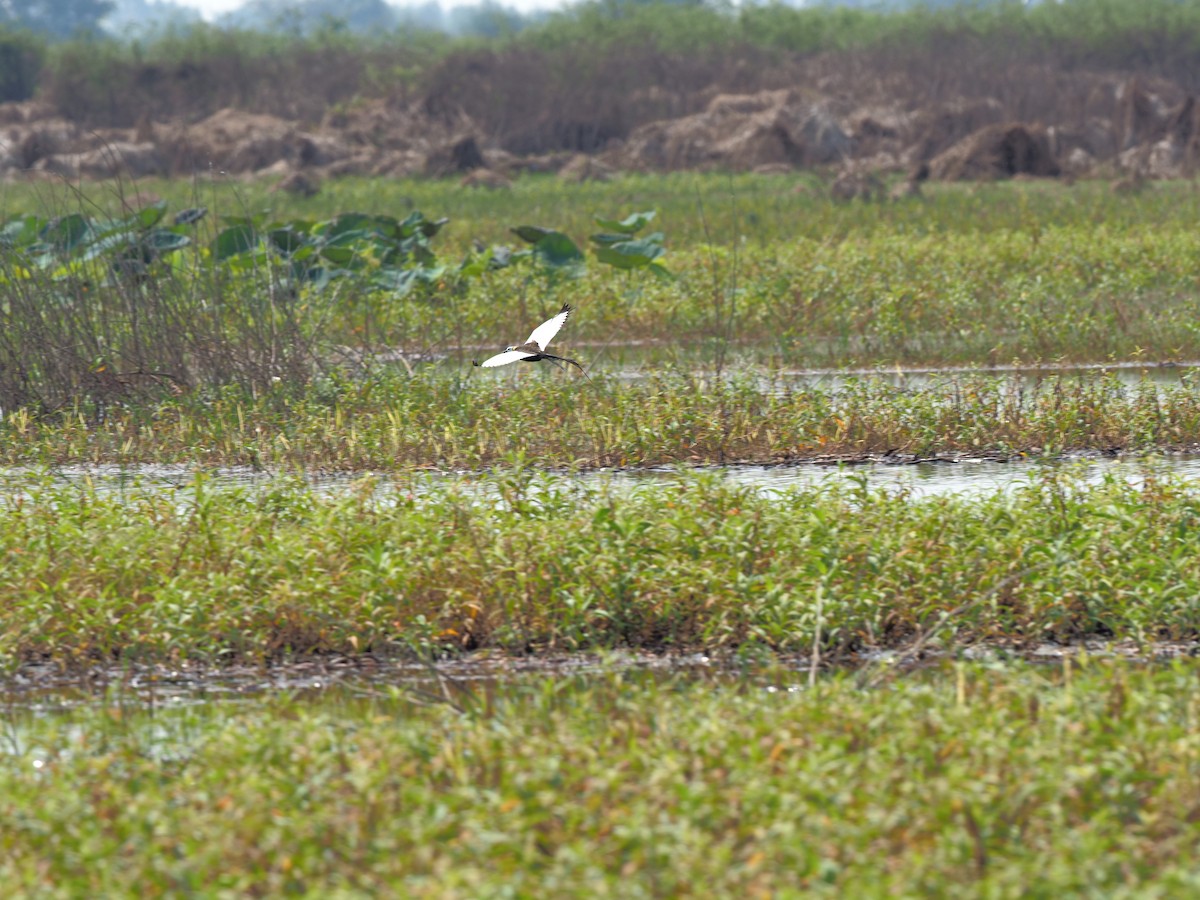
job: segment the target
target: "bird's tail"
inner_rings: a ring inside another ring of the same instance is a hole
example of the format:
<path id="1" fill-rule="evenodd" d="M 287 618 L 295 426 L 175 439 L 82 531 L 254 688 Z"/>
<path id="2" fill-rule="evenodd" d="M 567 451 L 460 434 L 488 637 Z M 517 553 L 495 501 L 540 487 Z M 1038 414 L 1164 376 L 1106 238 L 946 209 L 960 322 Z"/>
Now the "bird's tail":
<path id="1" fill-rule="evenodd" d="M 584 367 L 578 362 L 572 359 L 567 358 L 546 353 L 543 351 L 541 355 L 544 358 L 554 361 L 559 361 L 567 363 L 576 367 L 586 379 L 590 380 Z"/>

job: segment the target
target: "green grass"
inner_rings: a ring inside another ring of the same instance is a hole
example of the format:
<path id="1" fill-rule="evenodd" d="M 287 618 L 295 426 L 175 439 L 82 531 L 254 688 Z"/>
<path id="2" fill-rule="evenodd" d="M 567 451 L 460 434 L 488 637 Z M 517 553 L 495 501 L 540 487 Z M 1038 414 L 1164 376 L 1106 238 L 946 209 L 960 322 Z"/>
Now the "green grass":
<path id="1" fill-rule="evenodd" d="M 152 403 L 168 383 L 190 390 L 233 381 L 257 392 L 270 382 L 267 356 L 298 390 L 313 372 L 330 369 L 339 349 L 475 352 L 522 339 L 539 319 L 569 301 L 579 310 L 561 342 L 589 342 L 579 355 L 605 368 L 628 340 L 651 341 L 702 366 L 721 367 L 742 347 L 755 362 L 788 367 L 1194 360 L 1200 357 L 1195 266 L 1197 193 L 1171 184 L 1135 197 L 1116 198 L 1102 185 L 1018 184 L 936 188 L 926 203 L 834 205 L 823 197 L 789 192 L 802 179 L 676 175 L 656 178 L 633 176 L 603 185 L 565 185 L 551 178 L 524 178 L 508 193 L 467 192 L 450 183 L 344 180 L 309 202 L 267 194 L 262 186 L 150 184 L 177 209 L 201 202 L 215 211 L 195 232 L 200 248 L 212 244 L 223 217 L 264 213 L 269 221 L 319 220 L 350 210 L 403 215 L 413 208 L 452 220 L 433 246 L 450 271 L 433 285 L 399 297 L 351 278 L 281 293 L 282 262 L 265 257 L 229 272 L 206 255 L 184 251 L 146 287 L 108 282 L 104 265 L 81 284 L 10 274 L 25 303 L 0 312 L 12 344 L 8 369 L 26 373 L 9 387 L 9 405 L 57 407 L 75 397 Z M 636 209 L 655 209 L 670 250 L 663 262 L 679 277 L 671 283 L 616 272 L 592 259 L 582 279 L 552 278 L 530 264 L 460 279 L 454 269 L 475 244 L 520 243 L 508 229 L 529 222 L 563 229 L 583 247 L 596 230 L 592 215 L 619 216 Z M 111 210 L 119 199 L 113 186 L 88 186 L 88 200 L 44 185 L 5 188 L 5 214 Z M 124 396 L 102 373 L 165 372 L 158 380 L 133 377 Z M 64 307 L 77 316 L 69 330 L 43 312 Z"/>
<path id="2" fill-rule="evenodd" d="M 633 675 L 533 678 L 456 694 L 463 711 L 414 703 L 401 691 L 296 702 L 286 696 L 148 711 L 125 705 L 118 693 L 87 706 L 34 716 L 15 708 L 5 713 L 6 751 L 0 755 L 0 875 L 9 897 L 256 896 L 570 897 L 939 896 L 953 897 L 1186 896 L 1196 891 L 1200 680 L 1191 661 L 1153 668 L 1085 661 L 1070 667 L 951 665 L 865 692 L 846 676 L 796 690 L 797 676 L 785 669 L 762 677 L 656 681 Z"/>
<path id="3" fill-rule="evenodd" d="M 874 378 L 852 379 L 838 389 L 797 389 L 748 369 L 725 383 L 683 374 L 660 374 L 635 383 L 597 375 L 590 382 L 552 370 L 519 372 L 521 381 L 477 370 L 469 379 L 427 372 L 414 378 L 398 375 L 321 382 L 301 396 L 284 386 L 254 398 L 236 390 L 185 396 L 153 406 L 131 405 L 96 408 L 81 404 L 72 411 L 40 418 L 20 410 L 0 420 L 0 462 L 11 464 L 120 463 L 185 463 L 203 466 L 247 465 L 269 469 L 398 472 L 414 469 L 482 469 L 519 459 L 543 467 L 576 468 L 743 462 L 768 464 L 809 459 L 887 454 L 1050 455 L 1082 450 L 1194 449 L 1200 442 L 1200 399 L 1190 375 L 1158 388 L 1149 380 L 1128 389 L 1113 375 L 1048 376 L 1038 381 L 963 375 L 940 379 L 925 388 L 901 389 Z"/>
<path id="4" fill-rule="evenodd" d="M 115 660 L 238 662 L 320 653 L 451 654 L 485 648 L 516 654 L 628 648 L 658 651 L 807 653 L 819 642 L 827 659 L 844 660 L 863 648 L 901 646 L 934 628 L 938 643 L 1067 641 L 1095 636 L 1142 642 L 1200 636 L 1200 560 L 1194 552 L 1200 497 L 1194 488 L 1161 478 L 1150 467 L 1140 489 L 1114 480 L 1089 488 L 1067 471 L 1051 471 L 1007 495 L 915 501 L 904 494 L 836 484 L 769 495 L 696 475 L 638 487 L 604 486 L 516 470 L 476 484 L 401 479 L 381 492 L 371 480 L 326 496 L 290 480 L 251 490 L 223 489 L 203 475 L 180 492 L 131 486 L 116 492 L 30 480 L 10 486 L 0 516 L 0 658 L 9 668 L 40 659 L 82 668 Z"/>
<path id="5" fill-rule="evenodd" d="M 743 356 L 789 365 L 1200 358 L 1195 342 L 1194 195 L 1162 190 L 1119 202 L 1099 188 L 1020 185 L 937 191 L 927 204 L 841 207 L 781 190 L 790 182 L 687 176 L 571 188 L 533 178 L 501 198 L 440 185 L 343 183 L 307 206 L 251 188 L 229 215 L 271 203 L 277 216 L 422 210 L 457 219 L 437 251 L 448 260 L 524 221 L 563 227 L 582 242 L 591 215 L 657 207 L 678 281 L 652 285 L 595 271 L 573 283 L 513 270 L 399 299 L 360 291 L 290 297 L 297 328 L 337 344 L 452 350 L 506 344 L 565 299 L 579 306 L 561 348 L 586 358 L 607 352 L 572 343 L 658 337 L 671 347 L 641 382 L 530 372 L 519 382 L 437 366 L 346 374 L 314 366 L 311 381 L 189 385 L 180 393 L 77 391 L 62 402 L 4 409 L 0 462 L 35 467 L 0 484 L 0 669 L 12 676 L 30 662 L 81 673 L 136 664 L 255 663 L 333 654 L 417 658 L 611 651 L 704 652 L 735 664 L 774 659 L 769 674 L 730 678 L 548 677 L 455 690 L 448 705 L 370 683 L 323 699 L 278 695 L 240 702 L 144 708 L 119 692 L 65 710 L 9 691 L 0 746 L 0 879 L 10 896 L 773 896 L 1184 896 L 1196 890 L 1197 667 L 964 665 L 870 682 L 843 670 L 803 690 L 786 660 L 844 665 L 868 648 L 1026 646 L 1091 638 L 1141 646 L 1200 637 L 1199 491 L 1146 466 L 1141 484 L 1087 486 L 1058 468 L 1005 495 L 922 500 L 852 482 L 767 496 L 691 472 L 639 487 L 539 474 L 538 469 L 904 453 L 1049 454 L 1075 449 L 1190 448 L 1200 443 L 1200 402 L 1190 375 L 1171 388 L 1124 387 L 1109 375 L 1024 381 L 965 374 L 904 392 L 867 378 L 838 391 L 792 389 Z M 182 463 L 201 469 L 185 486 L 65 484 L 40 467 L 79 462 Z M 226 488 L 204 466 L 397 473 L 325 495 L 287 477 L 250 489 Z M 263 269 L 215 280 L 231 313 L 260 328 L 272 280 Z M 212 300 L 200 282 L 132 286 L 111 309 L 136 308 L 139 298 Z M 436 480 L 413 469 L 500 467 L 489 474 Z M 133 323 L 101 316 L 112 347 Z M 73 300 L 47 288 L 47 304 Z"/>

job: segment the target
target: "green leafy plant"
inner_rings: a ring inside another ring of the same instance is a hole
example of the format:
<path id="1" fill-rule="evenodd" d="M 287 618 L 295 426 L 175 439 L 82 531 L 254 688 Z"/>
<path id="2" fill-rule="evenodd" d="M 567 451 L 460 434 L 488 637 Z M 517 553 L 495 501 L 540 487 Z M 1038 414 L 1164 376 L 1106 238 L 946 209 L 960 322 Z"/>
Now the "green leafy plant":
<path id="1" fill-rule="evenodd" d="M 317 224 L 301 220 L 267 223 L 260 217 L 226 217 L 226 226 L 215 238 L 210 248 L 213 259 L 237 270 L 251 269 L 269 256 L 284 261 L 293 279 L 324 288 L 332 279 L 355 273 L 364 276 L 370 285 L 400 297 L 407 296 L 417 285 L 434 283 L 448 271 L 436 258 L 430 242 L 449 219 L 431 220 L 418 210 L 401 220 L 388 216 L 348 212 Z"/>
<path id="2" fill-rule="evenodd" d="M 521 225 L 511 229 L 513 233 L 531 245 L 531 249 L 511 254 L 513 261 L 530 257 L 536 261 L 548 276 L 564 275 L 571 277 L 579 277 L 585 270 L 585 260 L 582 252 L 574 241 L 561 231 L 532 225 Z"/>
<path id="3" fill-rule="evenodd" d="M 177 215 L 171 224 L 163 224 L 167 206 L 164 200 L 115 219 L 89 218 L 78 212 L 52 218 L 31 215 L 19 216 L 0 226 L 0 253 L 4 262 L 0 270 L 0 282 L 48 277 L 53 281 L 82 277 L 104 277 L 97 267 L 108 267 L 108 278 L 146 273 L 152 264 L 192 245 L 191 228 L 204 217 L 205 209 L 193 209 Z"/>
<path id="4" fill-rule="evenodd" d="M 627 271 L 646 270 L 663 279 L 669 280 L 674 277 L 658 260 L 665 254 L 664 235 L 660 230 L 638 238 L 637 233 L 656 217 L 656 211 L 636 212 L 619 221 L 596 216 L 594 221 L 606 231 L 590 236 L 591 241 L 595 246 L 595 255 L 598 260 L 617 269 Z"/>

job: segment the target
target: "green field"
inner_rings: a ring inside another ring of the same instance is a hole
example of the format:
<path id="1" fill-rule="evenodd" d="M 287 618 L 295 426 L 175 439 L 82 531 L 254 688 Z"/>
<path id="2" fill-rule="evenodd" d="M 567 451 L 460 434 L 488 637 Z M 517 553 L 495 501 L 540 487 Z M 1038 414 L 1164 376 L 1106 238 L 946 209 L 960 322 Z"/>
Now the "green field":
<path id="1" fill-rule="evenodd" d="M 665 680 L 637 675 L 531 677 L 453 688 L 450 702 L 429 703 L 389 689 L 146 708 L 126 704 L 119 689 L 84 707 L 39 714 L 9 713 L 0 766 L 0 815 L 4 816 L 0 877 L 12 897 L 138 896 L 691 897 L 806 896 L 913 897 L 1187 896 L 1196 888 L 1200 692 L 1193 662 L 1144 666 L 1080 660 L 1066 666 L 955 664 L 863 691 L 852 677 L 834 677 L 809 690 L 794 670 Z"/>
<path id="2" fill-rule="evenodd" d="M 446 483 L 416 477 L 379 488 L 368 478 L 328 496 L 297 482 L 272 483 L 256 489 L 223 488 L 204 476 L 179 489 L 15 483 L 0 513 L 0 655 L 12 665 L 46 659 L 74 667 L 124 662 L 271 662 L 314 653 L 440 656 L 487 648 L 517 655 L 625 649 L 661 652 L 808 653 L 818 645 L 825 660 L 848 662 L 863 650 L 901 647 L 935 628 L 938 644 L 998 642 L 1027 648 L 1045 640 L 1116 639 L 1148 646 L 1161 639 L 1191 640 L 1200 632 L 1200 557 L 1194 551 L 1200 492 L 1149 469 L 1139 488 L 1115 480 L 1090 488 L 1068 470 L 1052 470 L 1005 494 L 920 500 L 854 483 L 768 493 L 687 474 L 638 486 L 597 484 L 521 471 Z"/>
<path id="3" fill-rule="evenodd" d="M 248 466 L 269 471 L 405 472 L 413 469 L 474 470 L 525 464 L 560 469 L 737 463 L 782 464 L 810 460 L 986 455 L 1004 459 L 1047 456 L 1074 451 L 1193 451 L 1200 443 L 1200 401 L 1189 369 L 1173 385 L 1157 386 L 1149 380 L 1129 391 L 1114 374 L 1051 375 L 1035 382 L 960 374 L 907 390 L 870 377 L 855 378 L 839 389 L 794 387 L 743 368 L 730 380 L 719 383 L 695 374 L 667 371 L 634 382 L 597 375 L 588 382 L 550 370 L 514 384 L 504 376 L 383 376 L 374 380 L 327 382 L 298 397 L 281 388 L 252 398 L 235 391 L 106 409 L 100 422 L 81 406 L 66 415 L 11 414 L 3 424 L 0 459 L 10 464 L 181 463 L 203 466 Z"/>
<path id="4" fill-rule="evenodd" d="M 1200 196 L 1186 183 L 1161 184 L 1137 196 L 1114 196 L 1104 183 L 933 187 L 929 199 L 890 204 L 833 204 L 813 177 L 689 175 L 623 177 L 610 184 L 566 185 L 548 176 L 520 180 L 511 192 L 470 191 L 449 183 L 348 181 L 336 183 L 313 200 L 298 201 L 237 185 L 150 185 L 143 189 L 165 197 L 171 212 L 199 203 L 214 212 L 192 232 L 201 246 L 214 241 L 221 216 L 261 216 L 266 225 L 317 222 L 351 211 L 402 218 L 414 210 L 450 221 L 431 243 L 446 271 L 429 286 L 400 297 L 347 280 L 306 297 L 295 327 L 302 336 L 319 321 L 324 339 L 346 345 L 437 351 L 502 345 L 524 338 L 526 326 L 569 300 L 579 311 L 563 339 L 619 348 L 627 341 L 652 341 L 688 360 L 728 359 L 739 347 L 755 361 L 788 367 L 920 365 L 1192 360 L 1200 358 L 1200 342 L 1194 317 L 1196 239 L 1193 232 Z M 523 245 L 509 230 L 525 223 L 559 229 L 587 251 L 589 236 L 603 230 L 592 217 L 618 218 L 641 209 L 658 211 L 648 228 L 662 231 L 669 252 L 661 261 L 679 277 L 668 282 L 601 264 L 588 252 L 586 271 L 570 278 L 534 264 L 513 266 L 468 279 L 454 270 L 473 245 Z M 176 265 L 159 289 L 166 304 L 183 304 L 197 290 L 260 294 L 277 282 L 278 255 L 257 260 L 223 277 L 208 264 Z M 13 210 L 78 209 L 78 198 L 49 197 L 43 186 L 36 197 L 11 192 L 4 205 Z M 96 190 L 99 208 L 113 208 L 115 196 Z"/>
<path id="5" fill-rule="evenodd" d="M 0 880 L 14 896 L 803 896 L 1180 896 L 1195 881 L 1196 667 L 1154 661 L 1166 645 L 1187 650 L 1200 634 L 1200 491 L 1155 459 L 1200 446 L 1200 407 L 1190 362 L 1199 360 L 1196 192 L 1176 183 L 1117 198 L 1101 183 L 935 187 L 911 203 L 834 205 L 815 179 L 708 174 L 568 186 L 549 178 L 520 179 L 511 192 L 478 193 L 447 183 L 342 181 L 306 202 L 235 183 L 139 185 L 165 201 L 122 203 L 116 188 L 5 187 L 0 292 L 0 658 L 6 676 L 0 778 Z M 737 485 L 693 465 L 975 456 L 1050 459 L 1076 451 L 1137 454 L 1134 485 L 1113 474 L 1096 486 L 1069 466 L 1043 466 L 1009 491 L 924 499 L 849 477 L 774 493 Z M 325 694 L 297 690 L 218 702 L 202 686 L 153 703 L 124 683 L 234 665 L 288 673 L 288 664 L 607 658 L 611 653 L 661 660 L 657 675 L 605 664 L 589 676 L 551 673 L 430 687 L 367 677 Z M 518 341 L 566 301 L 577 309 L 553 347 L 591 366 L 588 379 L 547 367 L 478 371 L 468 361 Z M 669 277 L 603 263 L 589 238 L 631 213 L 654 210 Z M 583 251 L 581 261 L 523 242 L 512 227 L 556 229 Z M 1081 643 L 1118 644 L 1139 663 L 1080 658 Z M 613 478 L 589 469 L 677 467 L 652 479 Z M 61 678 L 107 679 L 108 692 L 61 692 Z M 1022 658 L 1061 644 L 1069 662 L 1040 667 Z M 179 486 L 165 488 L 148 465 L 183 465 Z M 693 653 L 712 659 L 709 675 L 670 664 Z M 896 369 L 962 367 L 894 384 Z M 202 206 L 204 218 L 173 225 L 176 212 Z M 228 467 L 259 474 L 254 484 L 233 484 Z M 308 483 L 318 472 L 344 477 L 333 489 Z"/>

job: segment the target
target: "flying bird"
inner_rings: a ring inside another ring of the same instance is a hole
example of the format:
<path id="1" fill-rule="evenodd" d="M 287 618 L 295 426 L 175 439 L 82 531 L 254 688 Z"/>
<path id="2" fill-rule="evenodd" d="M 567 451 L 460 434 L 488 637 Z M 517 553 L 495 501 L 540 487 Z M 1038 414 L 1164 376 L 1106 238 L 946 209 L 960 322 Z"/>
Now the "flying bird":
<path id="1" fill-rule="evenodd" d="M 584 367 L 575 360 L 547 353 L 544 350 L 566 321 L 573 308 L 568 304 L 564 304 L 559 312 L 554 316 L 535 328 L 525 343 L 518 345 L 506 347 L 504 351 L 482 362 L 472 360 L 474 366 L 491 367 L 503 366 L 516 361 L 533 362 L 548 360 L 560 368 L 564 368 L 560 363 L 567 363 L 576 367 L 587 376 Z"/>

